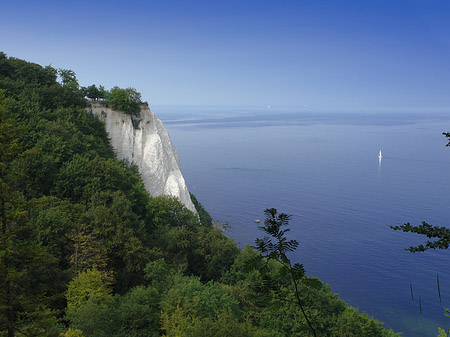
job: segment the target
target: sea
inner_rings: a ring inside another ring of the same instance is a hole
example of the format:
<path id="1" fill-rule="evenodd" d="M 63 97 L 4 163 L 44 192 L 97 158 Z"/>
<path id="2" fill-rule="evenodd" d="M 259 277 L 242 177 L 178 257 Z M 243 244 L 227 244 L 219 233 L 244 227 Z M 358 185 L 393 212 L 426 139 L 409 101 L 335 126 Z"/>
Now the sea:
<path id="1" fill-rule="evenodd" d="M 445 316 L 445 308 L 450 308 L 450 250 L 432 250 L 420 253 L 412 253 L 404 249 L 427 241 L 422 235 L 394 231 L 390 227 L 408 222 L 415 225 L 425 221 L 431 225 L 450 226 L 450 149 L 442 133 L 450 130 L 450 112 L 388 112 L 311 112 L 303 107 L 156 106 L 152 109 L 164 123 L 179 154 L 182 170 L 189 189 L 210 213 L 214 220 L 228 224 L 225 233 L 240 246 L 251 245 L 264 234 L 257 228 L 264 222 L 264 210 L 270 207 L 291 215 L 289 238 L 299 241 L 299 247 L 290 257 L 292 261 L 303 264 L 308 276 L 318 277 L 348 304 L 383 322 L 386 327 L 407 336 L 437 336 L 439 327 L 450 329 L 450 318 Z M 382 159 L 377 158 L 381 149 Z"/>

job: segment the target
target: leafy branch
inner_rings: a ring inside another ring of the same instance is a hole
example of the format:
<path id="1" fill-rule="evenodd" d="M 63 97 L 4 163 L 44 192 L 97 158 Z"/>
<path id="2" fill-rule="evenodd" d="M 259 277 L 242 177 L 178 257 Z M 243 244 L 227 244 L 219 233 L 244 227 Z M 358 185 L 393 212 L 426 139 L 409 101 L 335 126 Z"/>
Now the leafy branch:
<path id="1" fill-rule="evenodd" d="M 400 226 L 390 226 L 392 229 L 397 230 L 425 235 L 430 239 L 437 239 L 435 240 L 428 240 L 425 245 L 421 244 L 416 247 L 411 246 L 411 247 L 405 249 L 413 253 L 418 252 L 422 252 L 429 249 L 447 249 L 450 244 L 450 229 L 446 227 L 436 226 L 431 225 L 423 221 L 422 224 L 417 226 L 414 226 L 409 223 L 406 223 Z"/>
<path id="2" fill-rule="evenodd" d="M 278 213 L 275 208 L 271 208 L 264 211 L 266 218 L 263 226 L 258 227 L 267 234 L 261 239 L 257 238 L 255 241 L 256 249 L 260 252 L 262 256 L 268 260 L 274 260 L 281 264 L 284 270 L 288 272 L 291 276 L 294 286 L 297 303 L 314 337 L 318 337 L 306 313 L 303 302 L 300 297 L 298 286 L 298 281 L 305 276 L 305 271 L 303 265 L 298 263 L 292 264 L 290 260 L 287 256 L 287 253 L 295 251 L 299 244 L 297 240 L 287 240 L 285 234 L 291 230 L 288 228 L 282 229 L 283 226 L 288 226 L 291 215 L 283 213 Z M 274 284 L 267 284 L 272 288 L 274 288 Z M 265 277 L 267 282 L 269 278 Z"/>

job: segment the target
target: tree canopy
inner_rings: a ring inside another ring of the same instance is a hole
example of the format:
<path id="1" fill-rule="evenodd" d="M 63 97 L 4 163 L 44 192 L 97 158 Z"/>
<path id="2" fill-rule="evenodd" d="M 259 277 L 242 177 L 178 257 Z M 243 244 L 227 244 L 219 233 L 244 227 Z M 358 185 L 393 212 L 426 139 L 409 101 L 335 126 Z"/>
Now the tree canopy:
<path id="1" fill-rule="evenodd" d="M 113 109 L 121 111 L 130 115 L 134 115 L 138 114 L 140 110 L 140 106 L 142 103 L 141 98 L 141 94 L 133 88 L 128 88 L 124 89 L 114 86 L 106 95 L 106 103 L 112 107 Z"/>
<path id="2" fill-rule="evenodd" d="M 349 307 L 318 280 L 302 276 L 294 288 L 289 274 L 269 256 L 267 261 L 252 248 L 239 249 L 236 244 L 211 225 L 211 217 L 193 196 L 200 218 L 184 207 L 175 197 L 152 197 L 146 190 L 135 167 L 116 159 L 103 124 L 86 110 L 86 96 L 92 99 L 103 99 L 100 86 L 80 87 L 73 71 L 42 66 L 0 54 L 0 336 L 310 336 L 309 326 L 294 304 L 296 291 L 302 294 L 303 304 L 319 336 L 395 336 L 393 332 L 384 329 L 381 323 Z M 140 95 L 133 89 L 115 88 L 105 97 L 114 108 L 133 114 L 140 103 Z M 285 301 L 266 296 L 267 274 L 271 283 L 277 285 L 276 291 Z M 262 268 L 248 268 L 256 262 Z"/>

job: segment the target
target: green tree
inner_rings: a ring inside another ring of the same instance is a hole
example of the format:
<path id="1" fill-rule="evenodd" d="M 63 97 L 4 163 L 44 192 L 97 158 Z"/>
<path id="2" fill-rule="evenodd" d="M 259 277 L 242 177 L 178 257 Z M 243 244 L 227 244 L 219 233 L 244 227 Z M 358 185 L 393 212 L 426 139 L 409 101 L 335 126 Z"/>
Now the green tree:
<path id="1" fill-rule="evenodd" d="M 218 281 L 230 268 L 233 264 L 236 257 L 239 253 L 239 249 L 233 241 L 227 237 L 219 230 L 215 228 L 207 228 L 199 227 L 192 234 L 192 240 L 194 243 L 192 251 L 189 255 L 189 270 L 192 274 L 201 276 L 202 280 L 213 280 Z"/>
<path id="2" fill-rule="evenodd" d="M 201 224 L 207 226 L 212 226 L 212 219 L 210 215 L 203 206 L 191 192 L 190 195 L 191 201 L 192 201 L 199 216 Z"/>
<path id="3" fill-rule="evenodd" d="M 234 243 L 209 225 L 210 220 L 199 212 L 200 218 L 188 210 L 176 198 L 164 197 L 151 198 L 145 190 L 136 167 L 116 160 L 103 124 L 84 109 L 86 88 L 80 88 L 74 72 L 66 70 L 59 72 L 55 69 L 12 58 L 0 52 L 0 87 L 6 99 L 0 99 L 0 267 L 0 335 L 57 336 L 56 317 L 66 316 L 70 328 L 64 336 L 157 336 L 165 332 L 171 336 L 311 336 L 307 323 L 299 313 L 296 294 L 289 269 L 275 259 L 264 260 L 256 251 L 247 249 L 241 252 Z M 297 286 L 306 310 L 319 335 L 337 337 L 366 332 L 371 325 L 367 317 L 346 311 L 346 304 L 317 280 L 302 277 Z M 140 95 L 132 90 L 120 89 L 118 103 L 132 101 L 130 114 L 140 100 Z M 247 264 L 256 259 L 256 268 L 247 271 Z M 105 89 L 99 86 L 99 99 L 105 97 Z M 376 335 L 385 336 L 379 328 Z"/>
<path id="4" fill-rule="evenodd" d="M 54 329 L 56 321 L 51 310 L 48 306 L 53 287 L 58 288 L 51 280 L 56 266 L 56 260 L 47 252 L 46 248 L 36 243 L 34 230 L 27 224 L 28 214 L 26 210 L 26 202 L 21 194 L 14 186 L 12 177 L 18 173 L 10 170 L 11 163 L 21 152 L 23 147 L 19 135 L 25 131 L 17 121 L 5 117 L 2 106 L 3 100 L 3 93 L 0 89 L 0 332 L 9 337 L 15 336 L 16 332 L 31 336 L 42 335 L 46 330 L 49 335 L 56 333 Z"/>
<path id="5" fill-rule="evenodd" d="M 170 265 L 177 265 L 180 269 L 188 274 L 200 276 L 202 281 L 215 280 L 219 280 L 224 273 L 229 269 L 233 262 L 239 251 L 235 243 L 218 230 L 209 226 L 202 226 L 199 222 L 199 218 L 179 202 L 177 198 L 165 196 L 150 198 L 148 209 L 152 222 L 155 227 L 153 233 L 151 242 L 165 253 L 166 262 Z"/>
<path id="6" fill-rule="evenodd" d="M 199 336 L 206 337 L 276 337 L 280 335 L 274 335 L 273 332 L 261 329 L 252 325 L 250 321 L 242 321 L 236 318 L 226 307 L 212 317 L 205 318 L 188 314 L 179 305 L 174 312 L 170 314 L 166 312 L 162 312 L 162 328 L 164 337 L 195 337 Z"/>
<path id="7" fill-rule="evenodd" d="M 61 83 L 63 89 L 61 97 L 65 104 L 70 103 L 67 105 L 77 105 L 81 106 L 85 105 L 84 94 L 80 87 L 74 71 L 66 69 L 59 69 L 57 73 L 60 79 Z"/>
<path id="8" fill-rule="evenodd" d="M 174 281 L 174 285 L 165 295 L 161 303 L 162 309 L 167 313 L 174 313 L 178 305 L 189 315 L 194 315 L 203 318 L 209 317 L 212 318 L 225 308 L 229 308 L 235 317 L 240 318 L 243 314 L 239 307 L 239 303 L 231 297 L 228 287 L 216 282 L 211 281 L 205 284 L 200 281 L 198 277 L 177 276 Z"/>
<path id="9" fill-rule="evenodd" d="M 85 304 L 91 297 L 101 302 L 107 302 L 111 300 L 111 290 L 110 286 L 112 282 L 111 277 L 106 273 L 95 269 L 91 269 L 80 273 L 70 282 L 69 282 L 66 296 L 67 302 L 67 307 L 69 312 L 75 310 Z"/>
<path id="10" fill-rule="evenodd" d="M 330 335 L 338 337 L 342 336 L 357 337 L 361 336 L 370 337 L 380 336 L 380 332 L 382 332 L 382 324 L 378 321 L 369 318 L 367 314 L 360 315 L 357 309 L 350 307 L 346 307 L 345 311 L 341 314 L 337 320 L 335 325 L 330 329 Z M 382 335 L 387 336 L 392 335 L 392 332 L 387 331 Z"/>
<path id="11" fill-rule="evenodd" d="M 148 210 L 151 215 L 152 221 L 157 227 L 164 227 L 166 226 L 182 228 L 188 228 L 192 229 L 199 226 L 198 218 L 180 202 L 178 198 L 171 196 L 165 196 L 163 195 L 151 198 L 148 204 Z"/>
<path id="12" fill-rule="evenodd" d="M 102 244 L 95 230 L 90 229 L 87 224 L 77 223 L 73 227 L 71 232 L 67 236 L 70 240 L 72 244 L 72 253 L 70 257 L 70 263 L 74 269 L 78 274 L 89 269 L 96 268 L 100 270 L 106 270 L 107 264 L 106 248 Z"/>
<path id="13" fill-rule="evenodd" d="M 160 320 L 160 308 L 158 304 L 160 300 L 160 294 L 153 287 L 147 287 L 139 286 L 134 288 L 126 294 L 122 296 L 117 294 L 106 301 L 91 296 L 86 302 L 70 311 L 68 317 L 71 322 L 71 328 L 78 329 L 88 336 L 95 337 L 155 337 L 159 336 Z"/>
<path id="14" fill-rule="evenodd" d="M 75 72 L 71 70 L 63 69 L 59 69 L 58 72 L 58 74 L 60 77 L 61 82 L 63 86 L 73 86 L 74 88 L 78 88 L 78 81 L 77 81 Z"/>
<path id="15" fill-rule="evenodd" d="M 294 251 L 298 246 L 298 242 L 295 240 L 287 240 L 285 234 L 291 229 L 287 228 L 282 230 L 282 226 L 287 226 L 291 216 L 284 213 L 278 213 L 275 208 L 265 209 L 264 213 L 267 216 L 264 222 L 264 226 L 258 227 L 268 235 L 261 239 L 256 239 L 255 243 L 257 250 L 261 253 L 263 257 L 270 260 L 274 260 L 280 263 L 286 271 L 290 274 L 294 285 L 296 301 L 313 335 L 318 336 L 308 317 L 302 300 L 299 293 L 298 286 L 298 282 L 304 275 L 304 270 L 303 266 L 297 263 L 292 265 L 290 260 L 287 256 L 287 253 Z"/>
<path id="16" fill-rule="evenodd" d="M 98 86 L 99 94 L 98 98 L 103 100 L 104 99 L 107 97 L 107 91 L 103 85 Z"/>
<path id="17" fill-rule="evenodd" d="M 69 328 L 65 333 L 61 333 L 60 336 L 61 337 L 84 337 L 84 336 L 81 330 L 77 329 L 73 329 Z"/>
<path id="18" fill-rule="evenodd" d="M 121 111 L 130 115 L 137 115 L 140 110 L 140 104 L 142 104 L 141 98 L 141 94 L 133 88 L 129 88 L 123 89 L 116 86 L 111 89 L 111 90 L 106 96 L 106 103 L 112 107 L 113 109 Z"/>
<path id="19" fill-rule="evenodd" d="M 97 100 L 99 99 L 101 94 L 99 89 L 97 88 L 95 84 L 89 85 L 91 86 L 86 87 L 86 96 L 91 99 Z"/>
<path id="20" fill-rule="evenodd" d="M 150 285 L 161 293 L 164 293 L 172 287 L 177 276 L 181 276 L 177 272 L 166 263 L 164 258 L 159 258 L 154 261 L 150 262 L 146 265 L 145 272 L 145 279 L 150 282 Z"/>

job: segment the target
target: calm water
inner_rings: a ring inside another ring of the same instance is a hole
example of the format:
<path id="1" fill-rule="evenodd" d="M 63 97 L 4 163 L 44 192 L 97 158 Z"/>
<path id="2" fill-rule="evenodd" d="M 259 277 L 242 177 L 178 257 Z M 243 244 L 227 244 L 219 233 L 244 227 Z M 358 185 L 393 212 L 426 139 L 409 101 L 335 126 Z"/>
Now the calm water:
<path id="1" fill-rule="evenodd" d="M 182 167 L 188 186 L 216 220 L 229 223 L 230 228 L 226 233 L 240 245 L 253 244 L 255 239 L 262 236 L 253 220 L 264 218 L 263 209 L 273 207 L 292 216 L 290 237 L 298 240 L 301 246 L 291 259 L 304 264 L 308 275 L 318 277 L 327 284 L 349 304 L 385 322 L 385 326 L 403 332 L 405 336 L 437 336 L 437 326 L 450 328 L 450 319 L 443 316 L 443 307 L 450 307 L 450 275 L 449 264 L 450 250 L 411 254 L 402 248 L 424 241 L 420 236 L 392 231 L 389 226 L 409 222 L 417 224 L 424 220 L 435 225 L 450 225 L 450 149 L 445 147 L 446 140 L 440 133 L 450 130 L 450 114 L 346 114 L 306 113 L 294 109 L 234 108 L 157 107 L 153 110 L 163 120 L 179 153 Z M 443 306 L 439 303 L 436 281 L 439 272 Z M 377 159 L 379 148 L 383 151 L 382 163 Z M 414 302 L 410 293 L 410 281 L 414 291 Z M 423 313 L 419 309 L 419 296 Z"/>

